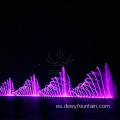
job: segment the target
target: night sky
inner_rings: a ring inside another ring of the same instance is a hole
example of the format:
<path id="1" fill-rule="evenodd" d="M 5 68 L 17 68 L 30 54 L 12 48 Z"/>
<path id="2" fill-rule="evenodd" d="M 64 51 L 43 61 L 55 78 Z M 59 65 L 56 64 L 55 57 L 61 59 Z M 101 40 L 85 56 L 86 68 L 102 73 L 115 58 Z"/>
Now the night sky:
<path id="1" fill-rule="evenodd" d="M 58 61 L 66 61 L 72 53 L 73 62 L 66 65 L 66 69 L 71 79 L 73 87 L 75 87 L 86 78 L 86 74 L 92 71 L 96 71 L 96 66 L 99 66 L 103 71 L 105 62 L 107 62 L 109 66 L 111 72 L 115 81 L 118 86 L 120 85 L 120 64 L 119 66 L 120 58 L 119 29 L 120 25 L 118 22 L 118 16 L 116 12 L 119 9 L 111 3 L 104 3 L 104 4 L 99 1 L 93 3 L 89 1 L 81 1 L 77 2 L 73 1 L 66 2 L 53 2 L 51 1 L 46 3 L 42 1 L 38 3 L 32 2 L 23 2 L 19 3 L 18 1 L 15 3 L 2 3 L 1 6 L 0 29 L 1 33 L 0 38 L 0 84 L 11 76 L 13 82 L 16 90 L 25 83 L 24 82 L 28 77 L 35 73 L 38 80 L 41 88 L 48 84 L 49 84 L 50 78 L 55 76 L 55 74 L 50 74 L 50 70 L 61 70 L 61 66 L 55 66 L 47 62 L 48 54 L 54 61 L 58 60 L 56 54 L 59 50 L 65 55 Z"/>

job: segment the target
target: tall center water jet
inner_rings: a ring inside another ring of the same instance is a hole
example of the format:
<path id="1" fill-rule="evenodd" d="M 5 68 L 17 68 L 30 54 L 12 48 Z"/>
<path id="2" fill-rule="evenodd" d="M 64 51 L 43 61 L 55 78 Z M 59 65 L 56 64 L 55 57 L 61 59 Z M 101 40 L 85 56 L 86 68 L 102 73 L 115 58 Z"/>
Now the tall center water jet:
<path id="1" fill-rule="evenodd" d="M 33 74 L 33 95 L 37 95 L 36 86 L 35 74 Z"/>
<path id="2" fill-rule="evenodd" d="M 105 71 L 104 75 L 106 90 L 106 94 L 108 98 L 112 98 L 117 97 L 116 86 L 113 78 L 111 74 L 107 63 L 105 63 Z"/>
<path id="3" fill-rule="evenodd" d="M 65 69 L 66 68 L 62 67 L 62 75 L 63 87 L 63 96 L 67 96 L 67 90 L 66 92 L 67 88 L 66 90 L 67 85 L 66 80 Z"/>
<path id="4" fill-rule="evenodd" d="M 9 91 L 8 95 L 12 95 L 12 91 L 11 87 L 12 89 L 11 78 L 9 78 L 9 84 L 8 93 Z"/>

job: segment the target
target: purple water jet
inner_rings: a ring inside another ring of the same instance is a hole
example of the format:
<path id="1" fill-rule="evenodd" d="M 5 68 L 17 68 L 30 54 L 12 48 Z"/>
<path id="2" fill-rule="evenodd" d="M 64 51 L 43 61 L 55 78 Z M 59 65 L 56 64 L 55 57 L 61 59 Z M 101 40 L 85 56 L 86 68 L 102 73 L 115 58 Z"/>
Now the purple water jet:
<path id="1" fill-rule="evenodd" d="M 67 75 L 69 74 L 65 74 L 65 69 L 66 68 L 62 67 L 62 72 L 58 73 L 60 74 L 60 77 L 56 77 L 52 78 L 51 77 L 52 81 L 50 81 L 49 85 L 46 85 L 45 88 L 44 87 L 41 91 L 41 95 L 43 96 L 54 97 L 52 96 L 61 97 L 67 97 L 71 95 L 71 93 L 70 95 L 72 87 L 69 76 Z"/>
<path id="2" fill-rule="evenodd" d="M 33 77 L 30 77 L 30 80 L 27 79 L 24 84 L 24 85 L 14 92 L 14 95 L 17 96 L 39 96 L 40 90 L 40 88 L 37 78 L 36 79 L 34 74 Z"/>
<path id="3" fill-rule="evenodd" d="M 104 71 L 101 71 L 98 66 L 97 68 L 96 66 L 97 72 L 91 71 L 91 73 L 88 73 L 86 78 L 83 83 L 79 83 L 77 87 L 73 89 L 70 80 L 69 75 L 65 73 L 65 69 L 66 68 L 62 67 L 62 72 L 59 72 L 59 77 L 55 77 L 51 78 L 51 80 L 48 85 L 47 85 L 42 89 L 41 90 L 37 79 L 34 74 L 31 78 L 30 76 L 30 80 L 27 79 L 23 85 L 23 86 L 18 89 L 19 90 L 14 91 L 14 87 L 13 83 L 10 77 L 6 82 L 2 83 L 2 85 L 0 88 L 0 96 L 30 96 L 49 97 L 71 97 L 90 98 L 115 98 L 117 97 L 117 93 L 116 89 L 117 89 L 115 82 L 109 70 L 107 63 L 105 63 Z"/>
<path id="4" fill-rule="evenodd" d="M 72 96 L 75 96 L 83 98 L 116 98 L 117 96 L 116 86 L 108 67 L 107 63 L 105 63 L 105 70 L 101 72 L 99 68 L 100 67 L 96 67 L 96 69 L 99 71 L 97 72 L 90 71 L 92 72 L 86 75 L 89 77 L 85 79 L 83 83 L 81 83 L 75 88 L 70 92 L 72 92 Z"/>
<path id="5" fill-rule="evenodd" d="M 2 86 L 0 86 L 0 96 L 14 96 L 14 86 L 12 80 L 11 82 L 11 78 L 8 79 L 8 80 L 3 83 L 2 82 Z"/>

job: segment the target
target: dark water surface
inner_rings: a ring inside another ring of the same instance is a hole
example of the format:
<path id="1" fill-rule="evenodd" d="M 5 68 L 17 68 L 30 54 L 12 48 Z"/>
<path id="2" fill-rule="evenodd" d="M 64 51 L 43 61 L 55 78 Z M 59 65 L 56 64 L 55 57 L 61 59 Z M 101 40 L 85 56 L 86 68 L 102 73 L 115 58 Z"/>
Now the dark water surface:
<path id="1" fill-rule="evenodd" d="M 15 120 L 25 120 L 23 119 L 32 120 L 76 120 L 74 119 L 81 120 L 100 120 L 98 119 L 105 120 L 114 120 L 118 119 L 119 120 L 120 118 L 118 115 L 120 114 L 119 111 L 120 110 L 119 99 L 90 99 L 72 98 L 49 98 L 31 97 L 0 97 L 0 120 L 10 120 L 8 119 Z M 56 108 L 56 105 L 60 105 L 64 106 L 69 105 L 78 105 L 76 104 L 83 105 L 106 105 L 110 105 L 110 108 L 68 108 Z"/>

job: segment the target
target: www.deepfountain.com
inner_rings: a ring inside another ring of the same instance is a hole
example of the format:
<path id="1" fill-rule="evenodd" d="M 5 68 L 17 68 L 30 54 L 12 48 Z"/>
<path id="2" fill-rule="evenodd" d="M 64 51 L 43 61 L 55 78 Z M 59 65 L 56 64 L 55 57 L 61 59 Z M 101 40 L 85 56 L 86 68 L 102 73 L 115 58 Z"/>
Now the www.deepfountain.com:
<path id="1" fill-rule="evenodd" d="M 56 105 L 56 108 L 70 108 L 74 109 L 83 108 L 110 108 L 110 105 L 95 105 L 93 104 L 89 105 L 91 104 L 83 105 L 79 104 L 73 105 L 67 104 L 63 105 L 59 104 L 61 105 Z"/>

